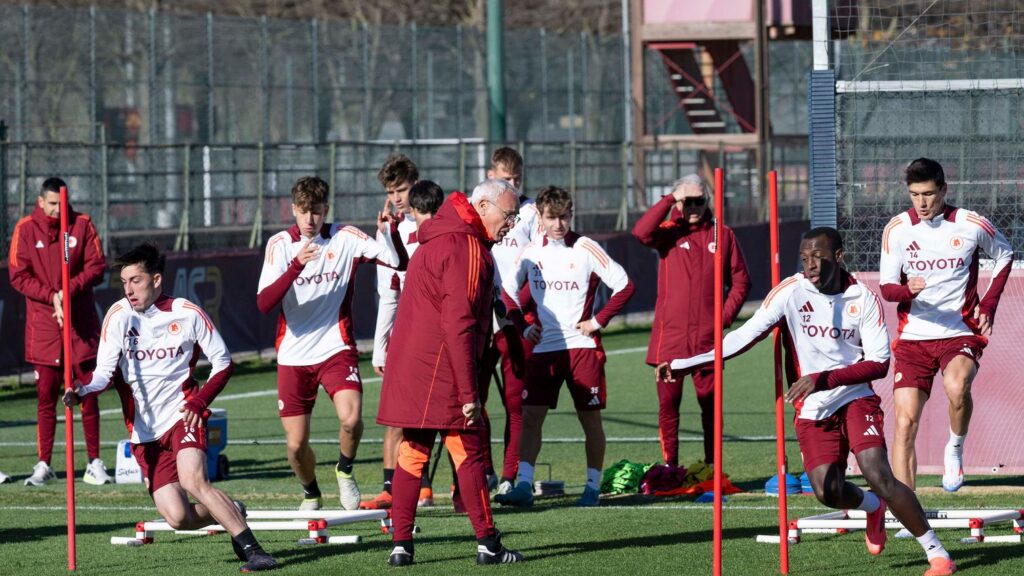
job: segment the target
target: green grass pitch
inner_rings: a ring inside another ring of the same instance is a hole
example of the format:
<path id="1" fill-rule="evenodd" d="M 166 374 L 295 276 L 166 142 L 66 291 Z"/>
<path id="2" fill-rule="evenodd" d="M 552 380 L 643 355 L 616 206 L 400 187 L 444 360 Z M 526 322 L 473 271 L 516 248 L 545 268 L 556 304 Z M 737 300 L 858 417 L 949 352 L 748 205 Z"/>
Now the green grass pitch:
<path id="1" fill-rule="evenodd" d="M 539 461 L 550 463 L 552 478 L 566 481 L 566 497 L 539 500 L 530 512 L 494 507 L 495 520 L 509 546 L 523 551 L 528 561 L 522 565 L 488 568 L 505 574 L 706 574 L 711 572 L 712 507 L 681 498 L 647 500 L 637 497 L 607 498 L 598 509 L 577 509 L 572 505 L 584 483 L 583 445 L 579 440 L 545 444 Z M 764 343 L 726 366 L 724 465 L 733 482 L 749 492 L 730 497 L 724 508 L 724 574 L 777 574 L 778 546 L 755 543 L 755 535 L 776 532 L 776 499 L 763 495 L 763 485 L 775 467 L 773 395 L 769 344 Z M 158 533 L 155 544 L 136 548 L 109 545 L 110 536 L 133 536 L 135 522 L 157 516 L 142 485 L 91 486 L 78 482 L 78 573 L 110 576 L 122 570 L 145 574 L 229 574 L 238 568 L 225 535 L 195 537 Z M 64 480 L 37 489 L 21 484 L 35 462 L 34 389 L 0 391 L 0 470 L 15 475 L 14 483 L 0 486 L 0 574 L 60 574 L 66 572 Z M 215 406 L 228 410 L 232 478 L 216 485 L 254 509 L 297 507 L 302 494 L 287 464 L 273 393 L 232 399 L 232 395 L 272 390 L 275 382 L 273 366 L 248 363 L 239 370 Z M 609 441 L 606 465 L 624 458 L 639 462 L 658 461 L 657 404 L 651 369 L 643 363 L 648 331 L 626 330 L 606 335 L 609 407 L 604 414 Z M 257 532 L 260 541 L 282 564 L 281 574 L 392 574 L 386 563 L 390 542 L 372 522 L 331 529 L 333 534 L 361 534 L 361 544 L 298 546 L 299 532 Z M 927 565 L 917 542 L 891 539 L 885 553 L 877 558 L 867 555 L 860 532 L 842 536 L 805 535 L 803 542 L 790 548 L 792 574 L 921 574 Z M 419 512 L 416 564 L 404 572 L 450 576 L 453 570 L 485 570 L 474 565 L 475 545 L 467 518 L 453 514 L 447 496 L 451 472 L 442 464 L 435 480 L 440 505 Z M 962 545 L 966 530 L 939 530 L 939 534 L 966 575 L 1024 574 L 1021 544 Z M 938 477 L 922 477 L 922 497 L 925 507 L 1022 507 L 1022 490 L 1001 486 L 1021 479 L 968 478 L 976 488 L 956 495 L 941 494 Z M 380 384 L 364 362 L 366 431 L 355 469 L 365 497 L 381 490 L 380 428 L 374 422 Z M 337 456 L 337 423 L 323 394 L 312 418 L 320 481 L 330 508 L 338 508 L 332 468 Z M 699 416 L 690 383 L 683 400 L 681 460 L 688 463 L 701 455 Z M 578 440 L 582 435 L 566 392 L 558 409 L 550 413 L 545 428 L 546 438 Z M 102 418 L 103 457 L 113 469 L 115 441 L 126 436 L 118 414 Z M 790 518 L 826 511 L 810 496 L 790 496 Z M 504 412 L 494 393 L 489 408 L 499 438 Z M 787 443 L 788 457 L 798 475 L 800 458 L 795 440 Z M 101 400 L 102 409 L 118 409 L 117 396 L 109 392 Z M 58 440 L 53 465 L 64 468 L 63 447 Z M 80 475 L 86 454 L 81 445 L 75 453 Z M 540 466 L 537 479 L 547 478 L 547 468 Z M 501 445 L 494 447 L 499 468 Z"/>

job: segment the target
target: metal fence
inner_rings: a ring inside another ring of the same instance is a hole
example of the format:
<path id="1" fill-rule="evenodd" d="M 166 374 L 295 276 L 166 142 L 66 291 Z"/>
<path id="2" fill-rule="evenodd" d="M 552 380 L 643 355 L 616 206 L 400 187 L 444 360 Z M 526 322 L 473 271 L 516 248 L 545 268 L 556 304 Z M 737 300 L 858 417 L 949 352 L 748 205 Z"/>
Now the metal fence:
<path id="1" fill-rule="evenodd" d="M 32 5 L 0 4 L 0 116 L 11 128 L 12 141 L 100 142 L 99 126 L 105 127 L 107 142 L 142 144 L 362 141 L 404 139 L 419 140 L 487 137 L 486 41 L 483 30 L 469 27 L 371 26 L 349 21 L 309 21 L 101 9 L 74 9 Z M 531 141 L 617 141 L 625 139 L 623 53 L 621 36 L 552 32 L 542 29 L 505 31 L 507 125 L 509 139 Z M 806 133 L 803 71 L 810 65 L 810 43 L 789 41 L 770 44 L 772 125 L 776 134 Z M 660 58 L 651 52 L 646 61 L 648 125 L 654 135 L 691 132 Z M 747 45 L 743 56 L 750 61 L 753 49 Z"/>
<path id="2" fill-rule="evenodd" d="M 15 221 L 32 209 L 42 180 L 57 174 L 68 182 L 74 206 L 93 216 L 109 255 L 142 238 L 151 238 L 167 249 L 182 250 L 258 247 L 273 233 L 291 224 L 290 189 L 297 177 L 317 173 L 331 183 L 333 216 L 338 220 L 369 227 L 383 204 L 383 191 L 375 176 L 390 152 L 401 151 L 416 161 L 422 178 L 435 180 L 445 189 L 469 190 L 484 177 L 495 144 L 472 139 L 430 144 L 404 142 L 247 145 L 173 145 L 127 146 L 120 144 L 0 143 L 0 215 L 0 237 L 6 246 Z M 631 179 L 633 145 L 619 142 L 514 142 L 525 158 L 524 190 L 532 196 L 544 185 L 560 185 L 571 191 L 576 201 L 576 229 L 591 233 L 628 229 L 650 201 L 669 191 L 670 184 L 679 176 L 701 170 L 698 152 L 677 144 L 647 148 L 646 198 L 636 198 Z M 721 148 L 718 161 L 728 168 L 727 223 L 736 224 L 761 220 L 761 200 L 751 193 L 756 172 L 752 150 Z M 776 168 L 780 170 L 785 216 L 804 218 L 807 198 L 806 145 L 804 139 L 779 139 L 773 147 Z"/>
<path id="3" fill-rule="evenodd" d="M 0 4 L 0 115 L 12 128 L 12 140 L 63 141 L 99 141 L 94 124 L 107 124 L 107 140 L 134 144 L 353 141 L 481 137 L 487 133 L 486 42 L 484 30 L 469 27 L 373 26 L 347 21 L 292 20 L 76 8 Z M 505 32 L 508 137 L 525 140 L 623 140 L 622 38 L 584 33 L 555 33 L 542 29 Z"/>

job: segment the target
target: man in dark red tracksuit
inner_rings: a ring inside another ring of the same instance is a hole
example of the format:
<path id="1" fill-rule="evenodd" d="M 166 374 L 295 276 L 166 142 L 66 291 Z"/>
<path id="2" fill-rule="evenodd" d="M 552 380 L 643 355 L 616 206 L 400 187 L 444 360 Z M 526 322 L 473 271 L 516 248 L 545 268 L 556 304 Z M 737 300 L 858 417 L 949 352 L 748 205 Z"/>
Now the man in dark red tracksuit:
<path id="1" fill-rule="evenodd" d="M 713 347 L 714 271 L 714 230 L 707 186 L 699 176 L 691 175 L 676 181 L 672 191 L 649 209 L 634 226 L 633 235 L 643 244 L 656 250 L 659 256 L 657 297 L 651 337 L 646 362 L 652 366 L 677 358 L 699 354 Z M 724 283 L 727 291 L 723 309 L 723 323 L 727 327 L 735 320 L 750 290 L 750 280 L 741 249 L 731 229 L 723 226 Z M 665 464 L 678 465 L 678 441 L 679 411 L 684 373 L 673 373 L 674 381 L 656 378 L 659 401 L 659 435 Z M 691 373 L 701 414 L 704 443 L 704 461 L 710 465 L 713 460 L 714 377 L 712 369 L 700 369 Z"/>
<path id="2" fill-rule="evenodd" d="M 26 298 L 25 359 L 34 366 L 37 380 L 38 462 L 25 485 L 41 485 L 54 476 L 50 467 L 56 422 L 56 404 L 63 391 L 62 346 L 62 297 L 61 264 L 63 257 L 63 244 L 60 235 L 59 206 L 59 189 L 66 184 L 58 178 L 50 178 L 43 183 L 34 211 L 16 224 L 9 251 L 9 275 L 12 286 Z M 70 302 L 73 370 L 76 374 L 90 373 L 94 369 L 100 330 L 92 289 L 102 281 L 106 264 L 98 236 L 90 218 L 69 208 L 68 221 L 70 237 Z M 95 397 L 82 402 L 81 411 L 89 463 L 83 479 L 90 484 L 103 484 L 111 480 L 99 456 L 99 413 L 97 401 Z"/>
<path id="3" fill-rule="evenodd" d="M 463 503 L 478 541 L 477 564 L 496 564 L 522 561 L 522 554 L 503 548 L 491 515 L 484 461 L 487 440 L 479 391 L 491 374 L 483 362 L 491 332 L 494 291 L 494 263 L 489 250 L 516 222 L 519 203 L 515 189 L 503 180 L 488 180 L 477 186 L 470 201 L 460 193 L 451 193 L 434 217 L 421 225 L 418 231 L 419 247 L 410 261 L 389 347 L 401 353 L 388 356 L 377 423 L 404 429 L 392 486 L 393 549 L 388 560 L 393 567 L 413 564 L 412 534 L 420 483 L 436 437 L 439 432 L 454 462 Z"/>

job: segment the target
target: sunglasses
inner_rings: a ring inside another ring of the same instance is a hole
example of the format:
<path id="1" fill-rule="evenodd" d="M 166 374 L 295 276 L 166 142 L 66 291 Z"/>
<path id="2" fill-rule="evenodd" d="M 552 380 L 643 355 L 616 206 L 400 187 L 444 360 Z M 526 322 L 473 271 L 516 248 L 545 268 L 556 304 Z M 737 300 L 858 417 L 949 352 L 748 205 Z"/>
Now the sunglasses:
<path id="1" fill-rule="evenodd" d="M 702 197 L 688 197 L 683 200 L 683 207 L 702 207 L 706 205 L 707 201 L 706 197 L 700 196 Z"/>

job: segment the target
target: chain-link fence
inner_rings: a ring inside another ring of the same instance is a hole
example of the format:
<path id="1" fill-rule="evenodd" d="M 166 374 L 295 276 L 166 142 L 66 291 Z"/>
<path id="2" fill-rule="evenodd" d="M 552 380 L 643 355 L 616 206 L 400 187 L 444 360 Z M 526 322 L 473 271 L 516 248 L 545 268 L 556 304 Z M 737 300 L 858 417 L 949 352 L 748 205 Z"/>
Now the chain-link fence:
<path id="1" fill-rule="evenodd" d="M 979 0 L 894 1 L 860 0 L 854 18 L 832 11 L 835 47 L 834 62 L 837 75 L 836 111 L 838 204 L 838 224 L 846 236 L 847 262 L 856 270 L 877 270 L 882 230 L 892 216 L 909 207 L 902 170 L 913 159 L 924 156 L 938 160 L 945 168 L 951 204 L 979 211 L 990 219 L 1010 240 L 1019 259 L 1024 252 L 1024 4 L 1015 0 Z"/>
<path id="2" fill-rule="evenodd" d="M 12 141 L 99 141 L 95 125 L 105 124 L 109 141 L 139 144 L 357 141 L 480 137 L 487 134 L 486 41 L 484 30 L 470 27 L 372 26 L 346 21 L 307 21 L 129 11 L 2 4 L 0 8 L 0 115 L 12 128 Z M 523 140 L 623 140 L 622 38 L 584 33 L 555 33 L 542 29 L 505 32 L 508 137 Z"/>
<path id="3" fill-rule="evenodd" d="M 383 204 L 383 191 L 375 176 L 390 152 L 401 151 L 417 162 L 421 178 L 435 180 L 445 189 L 467 191 L 484 178 L 495 143 L 465 140 L 430 144 L 405 142 L 248 145 L 158 145 L 19 143 L 0 143 L 0 211 L 3 215 L 1 241 L 6 246 L 15 221 L 34 207 L 39 186 L 45 178 L 58 174 L 68 182 L 73 205 L 93 216 L 109 255 L 144 237 L 153 239 L 166 248 L 180 250 L 259 247 L 268 236 L 292 223 L 290 189 L 297 177 L 319 174 L 331 183 L 334 218 L 350 223 L 369 227 Z M 645 206 L 638 206 L 632 187 L 632 145 L 612 142 L 515 142 L 525 159 L 524 191 L 533 196 L 543 185 L 559 185 L 569 190 L 576 199 L 576 229 L 590 233 L 628 229 Z M 760 201 L 750 193 L 756 172 L 752 150 L 720 149 L 718 162 L 728 168 L 727 222 L 735 225 L 759 220 Z M 776 167 L 780 170 L 784 213 L 795 218 L 804 217 L 807 197 L 806 142 L 800 139 L 779 139 L 773 149 Z M 698 151 L 675 146 L 647 149 L 647 202 L 669 192 L 671 183 L 682 175 L 701 171 Z"/>

